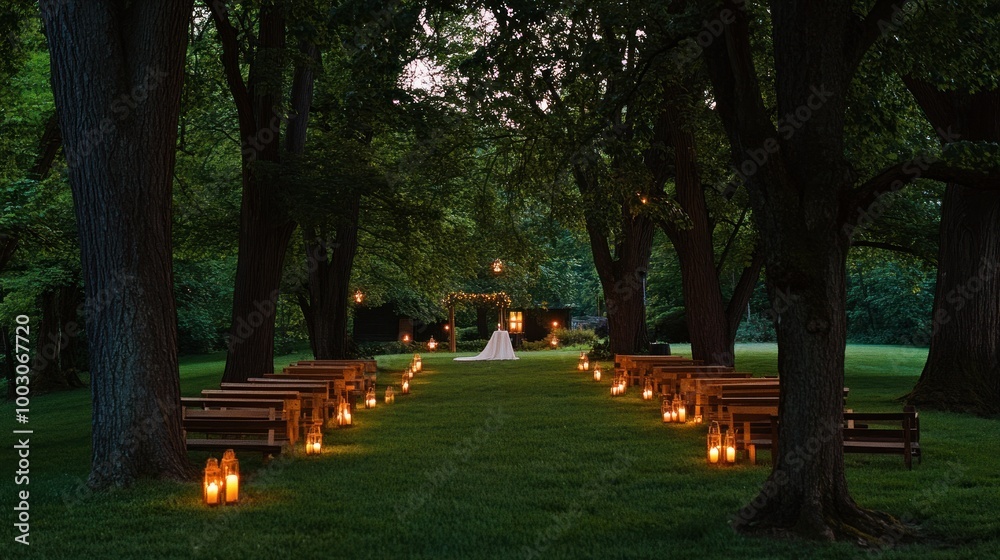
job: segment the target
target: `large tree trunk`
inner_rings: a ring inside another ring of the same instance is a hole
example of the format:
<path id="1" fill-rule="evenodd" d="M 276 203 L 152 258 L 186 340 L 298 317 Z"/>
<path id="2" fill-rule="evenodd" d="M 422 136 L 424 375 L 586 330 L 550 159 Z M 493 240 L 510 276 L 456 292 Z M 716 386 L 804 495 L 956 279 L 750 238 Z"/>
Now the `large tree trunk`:
<path id="1" fill-rule="evenodd" d="M 93 411 L 93 443 L 90 482 L 93 487 L 128 486 L 143 476 L 184 480 L 193 472 L 186 453 L 179 411 L 179 386 L 171 253 L 171 188 L 190 1 L 135 1 L 126 6 L 106 0 L 40 2 L 51 59 L 52 84 L 65 146 L 79 232 L 86 299 Z"/>
<path id="2" fill-rule="evenodd" d="M 729 138 L 734 158 L 746 181 L 765 258 L 768 291 L 776 319 L 781 383 L 779 440 L 770 475 L 759 495 L 742 510 L 733 527 L 747 533 L 793 535 L 822 540 L 840 539 L 873 544 L 885 535 L 905 539 L 906 530 L 890 516 L 860 508 L 850 495 L 846 482 L 841 432 L 846 326 L 846 254 L 851 241 L 843 222 L 852 209 L 844 207 L 853 185 L 852 169 L 844 157 L 844 128 L 847 90 L 862 55 L 877 35 L 880 14 L 863 22 L 856 19 L 850 2 L 842 0 L 819 3 L 772 3 L 777 112 L 785 118 L 777 128 L 762 100 L 750 44 L 749 17 L 733 0 L 725 0 L 723 9 L 729 10 L 724 40 L 715 41 L 705 50 L 718 110 Z M 789 118 L 797 119 L 798 128 L 789 124 Z"/>
<path id="3" fill-rule="evenodd" d="M 62 362 L 61 352 L 63 348 L 61 336 L 61 303 L 59 299 L 60 290 L 56 288 L 52 288 L 44 290 L 39 299 L 41 318 L 34 333 L 35 341 L 35 353 L 32 365 L 32 371 L 34 375 L 33 383 L 42 391 L 51 391 L 69 388 L 69 384 L 63 375 L 61 366 Z"/>
<path id="4" fill-rule="evenodd" d="M 244 84 L 240 63 L 237 33 L 221 3 L 209 3 L 223 49 L 222 61 L 228 84 L 237 109 L 241 137 L 244 143 L 239 245 L 227 358 L 223 381 L 237 382 L 273 370 L 275 315 L 285 254 L 296 225 L 278 199 L 278 182 L 266 172 L 280 163 L 280 117 L 275 111 L 280 101 L 280 75 L 283 70 L 278 53 L 284 46 L 284 21 L 280 7 L 268 6 L 261 7 L 255 59 L 251 61 L 248 81 Z"/>
<path id="5" fill-rule="evenodd" d="M 973 190 L 957 184 L 948 184 L 944 195 L 940 229 L 939 262 L 933 310 L 933 321 L 928 358 L 918 383 L 906 398 L 908 402 L 922 407 L 989 415 L 1000 413 L 1000 191 Z M 971 94 L 960 91 L 939 91 L 929 84 L 908 77 L 904 80 L 933 126 L 939 130 L 950 130 L 968 141 L 1000 142 L 1000 91 L 994 90 Z"/>

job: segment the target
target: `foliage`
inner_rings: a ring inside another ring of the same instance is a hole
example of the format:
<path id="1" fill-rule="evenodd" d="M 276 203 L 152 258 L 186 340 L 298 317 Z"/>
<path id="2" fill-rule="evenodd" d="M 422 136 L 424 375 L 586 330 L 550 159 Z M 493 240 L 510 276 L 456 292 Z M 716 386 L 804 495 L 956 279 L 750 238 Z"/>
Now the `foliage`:
<path id="1" fill-rule="evenodd" d="M 608 361 L 613 359 L 614 357 L 610 350 L 610 344 L 609 339 L 604 338 L 596 341 L 595 342 L 588 353 L 588 355 L 592 361 Z"/>
<path id="2" fill-rule="evenodd" d="M 595 333 L 592 329 L 576 329 L 559 328 L 551 330 L 551 334 L 559 339 L 560 346 L 591 345 L 597 341 L 597 337 Z"/>

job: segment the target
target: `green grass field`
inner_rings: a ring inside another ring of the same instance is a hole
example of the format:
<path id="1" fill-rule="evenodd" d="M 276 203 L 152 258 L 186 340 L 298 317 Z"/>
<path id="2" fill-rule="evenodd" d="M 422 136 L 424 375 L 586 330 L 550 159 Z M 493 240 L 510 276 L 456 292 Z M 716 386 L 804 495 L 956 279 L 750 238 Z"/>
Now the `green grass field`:
<path id="1" fill-rule="evenodd" d="M 84 486 L 90 459 L 90 404 L 87 390 L 35 397 L 31 404 L 31 547 L 13 544 L 13 420 L 5 420 L 3 504 L 8 512 L 2 558 L 696 558 L 1000 558 L 1000 421 L 922 411 L 923 464 L 907 472 L 899 456 L 853 455 L 846 458 L 853 495 L 861 504 L 891 512 L 919 524 L 925 542 L 909 547 L 864 552 L 850 545 L 765 540 L 738 536 L 727 525 L 733 513 L 753 497 L 770 470 L 767 464 L 718 469 L 704 464 L 704 426 L 661 424 L 656 403 L 641 401 L 636 388 L 613 400 L 606 387 L 575 371 L 577 352 L 523 352 L 519 362 L 455 363 L 449 354 L 424 354 L 424 372 L 416 377 L 412 395 L 356 413 L 354 428 L 326 431 L 324 454 L 319 458 L 291 454 L 264 465 L 258 456 L 242 456 L 244 502 L 231 508 L 209 509 L 201 506 L 199 484 L 146 482 L 126 491 L 92 494 Z M 860 411 L 899 410 L 897 398 L 913 386 L 927 351 L 892 347 L 851 346 L 848 351 L 849 406 Z M 183 359 L 182 392 L 188 396 L 219 383 L 222 355 Z M 737 348 L 738 367 L 763 374 L 777 371 L 774 345 L 744 345 Z M 380 357 L 379 386 L 396 381 L 410 356 Z M 3 418 L 13 418 L 13 406 L 7 402 L 0 407 Z M 280 366 L 301 356 L 284 356 L 275 361 Z M 204 465 L 205 454 L 192 454 L 192 460 Z"/>

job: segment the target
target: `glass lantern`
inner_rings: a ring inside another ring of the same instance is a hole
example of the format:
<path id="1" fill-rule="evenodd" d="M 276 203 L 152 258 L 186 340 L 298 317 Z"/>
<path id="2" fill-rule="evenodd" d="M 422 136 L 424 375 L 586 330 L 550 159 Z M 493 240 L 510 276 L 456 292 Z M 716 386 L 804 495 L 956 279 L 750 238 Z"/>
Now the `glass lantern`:
<path id="1" fill-rule="evenodd" d="M 431 336 L 427 344 L 428 349 L 433 352 L 434 351 L 435 351 L 438 345 L 437 341 L 435 340 L 433 336 Z"/>
<path id="2" fill-rule="evenodd" d="M 390 385 L 385 389 L 384 402 L 387 404 L 394 403 L 395 394 L 393 389 Z"/>
<path id="3" fill-rule="evenodd" d="M 578 371 L 585 371 L 589 369 L 589 360 L 585 352 L 581 352 L 578 362 Z"/>
<path id="4" fill-rule="evenodd" d="M 731 429 L 727 429 L 724 438 L 724 443 L 723 447 L 725 451 L 725 463 L 730 465 L 736 463 L 736 444 L 735 437 Z"/>
<path id="5" fill-rule="evenodd" d="M 722 451 L 722 437 L 719 425 L 717 421 L 713 421 L 710 426 L 707 438 L 707 459 L 709 464 L 719 464 L 720 462 Z"/>
<path id="6" fill-rule="evenodd" d="M 601 371 L 599 365 L 595 365 L 593 373 L 593 380 L 599 382 L 601 379 Z"/>
<path id="7" fill-rule="evenodd" d="M 672 422 L 672 405 L 669 400 L 664 396 L 661 400 L 661 413 L 662 419 L 664 423 L 668 423 Z"/>
<path id="8" fill-rule="evenodd" d="M 375 408 L 377 401 L 376 393 L 374 385 L 367 390 L 365 398 L 365 408 L 370 409 Z"/>
<path id="9" fill-rule="evenodd" d="M 653 400 L 653 386 L 652 379 L 647 377 L 644 382 L 644 385 L 642 393 L 642 400 Z"/>
<path id="10" fill-rule="evenodd" d="M 404 374 L 401 386 L 401 393 L 405 395 L 410 394 L 410 383 L 408 377 Z"/>
<path id="11" fill-rule="evenodd" d="M 240 477 L 239 468 L 239 462 L 233 449 L 229 449 L 224 452 L 222 460 L 220 462 L 220 466 L 225 483 L 224 488 L 224 504 L 234 504 L 239 502 Z"/>
<path id="12" fill-rule="evenodd" d="M 214 458 L 209 458 L 204 469 L 203 486 L 203 500 L 206 505 L 214 507 L 221 504 L 225 489 L 224 478 L 222 474 L 222 469 L 219 467 L 218 460 Z"/>
<path id="13" fill-rule="evenodd" d="M 686 405 L 681 399 L 679 395 L 675 395 L 671 403 L 672 413 L 672 421 L 682 423 L 686 423 Z"/>
<path id="14" fill-rule="evenodd" d="M 346 401 L 342 401 L 338 406 L 337 421 L 338 426 L 343 427 L 348 427 L 352 425 L 353 421 L 352 412 L 351 413 L 350 403 Z"/>
<path id="15" fill-rule="evenodd" d="M 306 455 L 316 455 L 321 454 L 322 446 L 322 432 L 320 424 L 314 424 L 309 430 L 306 437 Z"/>
<path id="16" fill-rule="evenodd" d="M 413 369 L 417 372 L 422 372 L 422 359 L 419 354 L 415 354 L 413 360 Z"/>

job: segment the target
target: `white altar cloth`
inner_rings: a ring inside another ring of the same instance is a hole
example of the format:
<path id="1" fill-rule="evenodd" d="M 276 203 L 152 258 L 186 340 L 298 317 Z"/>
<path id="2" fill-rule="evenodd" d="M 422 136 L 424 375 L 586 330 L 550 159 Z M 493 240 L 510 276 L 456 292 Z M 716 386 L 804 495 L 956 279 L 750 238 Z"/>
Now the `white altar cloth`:
<path id="1" fill-rule="evenodd" d="M 492 335 L 485 349 L 476 356 L 470 357 L 461 357 L 455 358 L 455 361 L 507 360 L 515 360 L 519 359 L 514 353 L 509 334 L 504 330 L 497 330 Z"/>

